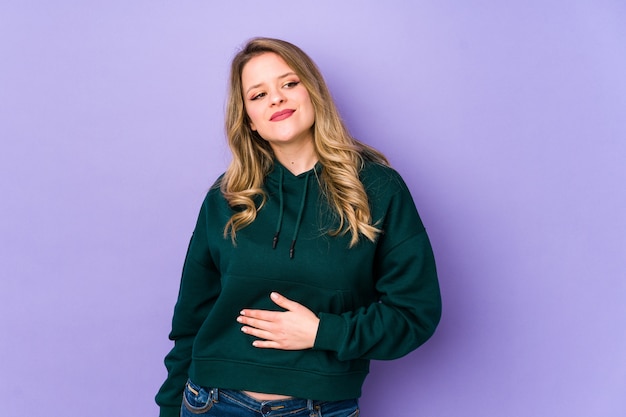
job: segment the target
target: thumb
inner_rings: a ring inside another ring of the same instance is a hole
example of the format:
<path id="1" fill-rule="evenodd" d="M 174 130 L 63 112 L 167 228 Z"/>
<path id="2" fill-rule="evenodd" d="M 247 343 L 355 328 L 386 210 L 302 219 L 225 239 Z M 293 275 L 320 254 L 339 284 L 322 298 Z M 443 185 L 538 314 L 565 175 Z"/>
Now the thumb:
<path id="1" fill-rule="evenodd" d="M 292 310 L 298 306 L 298 303 L 295 302 L 287 298 L 276 292 L 272 292 L 270 295 L 271 300 L 277 305 L 287 310 Z"/>

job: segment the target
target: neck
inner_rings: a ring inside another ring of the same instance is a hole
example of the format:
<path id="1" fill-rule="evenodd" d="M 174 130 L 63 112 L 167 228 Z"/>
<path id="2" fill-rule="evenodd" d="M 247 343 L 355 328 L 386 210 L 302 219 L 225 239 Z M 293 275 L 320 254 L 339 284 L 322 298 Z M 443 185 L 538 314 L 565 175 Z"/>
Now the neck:
<path id="1" fill-rule="evenodd" d="M 312 169 L 318 161 L 317 156 L 313 148 L 312 143 L 307 146 L 302 146 L 295 149 L 291 149 L 287 147 L 281 147 L 275 146 L 273 149 L 276 159 L 288 170 L 295 175 L 298 175 Z"/>

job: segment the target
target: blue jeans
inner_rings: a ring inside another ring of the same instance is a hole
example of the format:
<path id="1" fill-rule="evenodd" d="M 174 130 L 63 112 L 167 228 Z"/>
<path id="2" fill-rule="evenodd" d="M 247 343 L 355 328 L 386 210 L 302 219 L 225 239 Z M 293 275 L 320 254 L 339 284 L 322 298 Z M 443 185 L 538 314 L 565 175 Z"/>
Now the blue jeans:
<path id="1" fill-rule="evenodd" d="M 239 391 L 213 388 L 213 389 L 201 387 L 188 380 L 184 393 L 180 416 L 185 417 L 199 416 L 210 417 L 280 417 L 284 416 L 295 417 L 359 417 L 358 399 L 336 401 L 319 401 L 295 398 L 286 400 L 270 401 L 259 401 Z"/>

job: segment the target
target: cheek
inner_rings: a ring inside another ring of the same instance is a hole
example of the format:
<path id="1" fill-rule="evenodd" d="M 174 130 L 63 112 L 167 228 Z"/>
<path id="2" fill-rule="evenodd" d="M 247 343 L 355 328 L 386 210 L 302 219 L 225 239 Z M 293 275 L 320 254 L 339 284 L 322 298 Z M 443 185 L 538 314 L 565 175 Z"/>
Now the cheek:
<path id="1" fill-rule="evenodd" d="M 256 131 L 260 115 L 259 114 L 252 106 L 244 108 L 248 117 L 249 123 L 249 125 L 251 129 Z"/>
<path id="2" fill-rule="evenodd" d="M 307 121 L 313 124 L 315 120 L 315 111 L 313 106 L 312 103 L 308 103 L 307 107 L 306 105 L 307 113 Z"/>
<path id="3" fill-rule="evenodd" d="M 304 106 L 310 114 L 310 117 L 314 117 L 314 109 L 310 97 L 306 91 L 302 94 L 301 100 L 303 104 L 304 102 L 305 104 Z"/>

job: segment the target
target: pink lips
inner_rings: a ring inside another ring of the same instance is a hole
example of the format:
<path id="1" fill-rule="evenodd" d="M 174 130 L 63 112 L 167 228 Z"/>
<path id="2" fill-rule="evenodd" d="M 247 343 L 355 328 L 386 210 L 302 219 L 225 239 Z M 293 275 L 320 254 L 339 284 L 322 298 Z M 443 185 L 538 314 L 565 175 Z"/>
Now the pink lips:
<path id="1" fill-rule="evenodd" d="M 271 116 L 270 121 L 280 121 L 288 118 L 296 111 L 291 109 L 287 109 L 275 113 Z"/>

